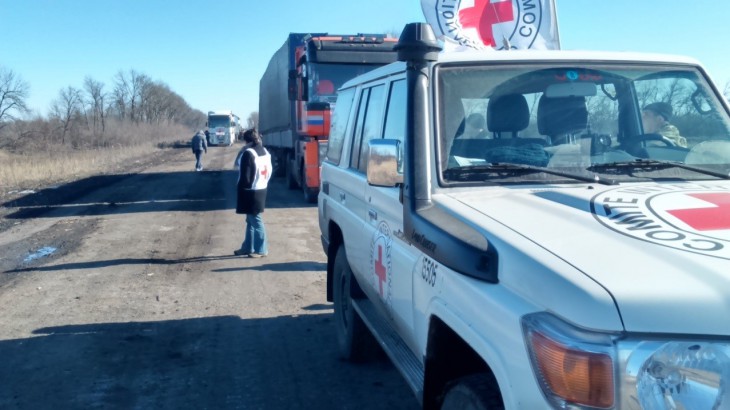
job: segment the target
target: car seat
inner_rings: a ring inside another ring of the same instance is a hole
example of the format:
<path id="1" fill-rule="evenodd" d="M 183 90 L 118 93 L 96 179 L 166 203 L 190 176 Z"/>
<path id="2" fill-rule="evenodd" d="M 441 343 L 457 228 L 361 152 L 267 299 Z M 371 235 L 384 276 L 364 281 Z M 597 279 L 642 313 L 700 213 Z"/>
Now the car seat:
<path id="1" fill-rule="evenodd" d="M 527 128 L 529 124 L 529 110 L 527 102 L 524 96 L 520 94 L 507 94 L 494 97 L 489 100 L 487 110 L 487 127 L 489 131 L 493 133 L 493 138 L 497 139 L 502 137 L 502 132 L 512 132 L 511 138 L 517 138 L 519 132 Z"/>
<path id="2" fill-rule="evenodd" d="M 558 144 L 575 142 L 574 134 L 586 129 L 588 121 L 588 114 L 584 97 L 576 96 L 551 98 L 542 95 L 539 101 L 538 106 L 537 124 L 539 133 L 549 137 L 552 144 Z"/>

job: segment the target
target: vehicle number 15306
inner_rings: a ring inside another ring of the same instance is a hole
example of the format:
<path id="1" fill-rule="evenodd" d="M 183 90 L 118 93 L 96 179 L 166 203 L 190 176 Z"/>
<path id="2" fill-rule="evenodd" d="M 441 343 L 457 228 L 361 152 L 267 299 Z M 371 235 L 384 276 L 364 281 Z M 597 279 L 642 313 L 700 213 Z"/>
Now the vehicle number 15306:
<path id="1" fill-rule="evenodd" d="M 422 270 L 421 275 L 423 280 L 432 287 L 435 285 L 437 277 L 437 271 L 438 265 L 432 260 L 428 258 L 424 258 L 422 265 Z"/>

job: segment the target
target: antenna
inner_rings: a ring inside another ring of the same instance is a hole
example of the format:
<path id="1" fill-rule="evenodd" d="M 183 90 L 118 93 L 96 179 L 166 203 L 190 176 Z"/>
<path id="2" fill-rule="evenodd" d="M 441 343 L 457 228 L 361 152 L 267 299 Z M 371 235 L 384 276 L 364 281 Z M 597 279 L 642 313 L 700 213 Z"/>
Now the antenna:
<path id="1" fill-rule="evenodd" d="M 503 23 L 500 18 L 500 15 L 497 10 L 495 4 L 490 2 L 487 7 L 491 7 L 493 12 L 497 19 L 498 24 L 499 23 Z M 502 36 L 502 45 L 505 50 L 509 50 L 511 49 L 511 45 L 508 39 L 503 35 Z"/>
<path id="2" fill-rule="evenodd" d="M 509 40 L 505 37 L 503 36 L 502 40 L 503 42 L 503 46 L 505 50 L 510 50 L 511 48 L 511 46 Z"/>

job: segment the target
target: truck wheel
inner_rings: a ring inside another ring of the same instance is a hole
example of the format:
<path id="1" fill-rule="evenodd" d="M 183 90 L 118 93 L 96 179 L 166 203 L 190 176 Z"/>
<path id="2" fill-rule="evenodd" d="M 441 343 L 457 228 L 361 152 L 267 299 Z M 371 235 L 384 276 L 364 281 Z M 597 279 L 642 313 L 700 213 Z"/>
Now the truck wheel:
<path id="1" fill-rule="evenodd" d="M 317 203 L 318 193 L 318 188 L 314 189 L 307 187 L 306 182 L 306 177 L 305 172 L 302 166 L 301 177 L 301 183 L 305 202 L 310 203 Z"/>
<path id="2" fill-rule="evenodd" d="M 272 153 L 272 164 L 273 170 L 272 177 L 280 177 L 285 176 L 286 167 L 285 162 L 285 156 L 280 152 Z"/>
<path id="3" fill-rule="evenodd" d="M 304 190 L 304 198 L 307 203 L 317 203 L 318 199 L 318 190 L 305 187 Z"/>
<path id="4" fill-rule="evenodd" d="M 374 357 L 378 347 L 373 337 L 360 317 L 355 311 L 352 304 L 352 272 L 347 261 L 344 244 L 337 249 L 333 271 L 333 296 L 335 324 L 339 354 L 342 359 L 355 362 L 362 362 L 370 360 Z"/>
<path id="5" fill-rule="evenodd" d="M 448 389 L 442 403 L 441 410 L 504 410 L 504 405 L 499 391 L 494 388 L 494 384 L 490 382 L 489 377 L 484 374 L 478 374 L 465 377 L 459 380 Z"/>
<path id="6" fill-rule="evenodd" d="M 285 160 L 285 170 L 287 182 L 287 187 L 291 190 L 295 189 L 299 186 L 298 185 L 293 173 L 294 172 L 293 168 L 291 164 L 291 157 L 287 156 Z"/>

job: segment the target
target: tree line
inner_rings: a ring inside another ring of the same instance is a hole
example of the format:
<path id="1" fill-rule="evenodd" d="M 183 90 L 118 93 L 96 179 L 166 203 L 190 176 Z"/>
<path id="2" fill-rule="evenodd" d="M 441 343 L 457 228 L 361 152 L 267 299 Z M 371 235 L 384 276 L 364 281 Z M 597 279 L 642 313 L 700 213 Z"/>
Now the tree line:
<path id="1" fill-rule="evenodd" d="M 30 89 L 30 85 L 10 69 L 0 66 L 0 148 L 22 151 L 58 145 L 71 148 L 93 148 L 138 143 L 140 139 L 149 140 L 151 134 L 163 138 L 166 130 L 177 127 L 198 128 L 206 121 L 206 115 L 199 110 L 192 108 L 182 97 L 161 81 L 155 81 L 145 74 L 132 69 L 118 72 L 108 85 L 89 76 L 85 77 L 81 87 L 68 86 L 60 90 L 57 97 L 53 100 L 47 117 L 36 116 L 29 120 L 23 119 L 30 111 L 26 103 Z M 692 122 L 696 119 L 687 115 L 688 110 L 676 103 L 682 101 L 686 107 L 689 100 L 688 91 L 677 83 L 670 88 L 671 96 L 652 96 L 653 100 L 674 101 L 678 109 L 677 122 Z M 247 119 L 248 128 L 258 127 L 258 112 L 252 112 Z M 725 97 L 730 100 L 730 82 L 722 90 Z M 146 129 L 145 135 L 135 140 L 135 130 Z M 593 118 L 597 126 L 601 118 Z M 642 96 L 648 101 L 650 96 Z M 612 112 L 610 108 L 603 112 Z"/>
<path id="2" fill-rule="evenodd" d="M 0 148 L 15 150 L 35 149 L 40 146 L 57 145 L 73 148 L 89 148 L 102 147 L 114 144 L 136 143 L 133 135 L 128 135 L 135 126 L 148 130 L 153 127 L 164 133 L 166 128 L 198 128 L 206 121 L 206 114 L 193 108 L 179 95 L 163 82 L 153 80 L 145 74 L 133 69 L 118 72 L 109 85 L 87 75 L 80 87 L 71 86 L 63 87 L 51 103 L 48 115 L 44 117 L 37 114 L 27 119 L 31 113 L 27 103 L 31 85 L 10 69 L 0 66 Z"/>

